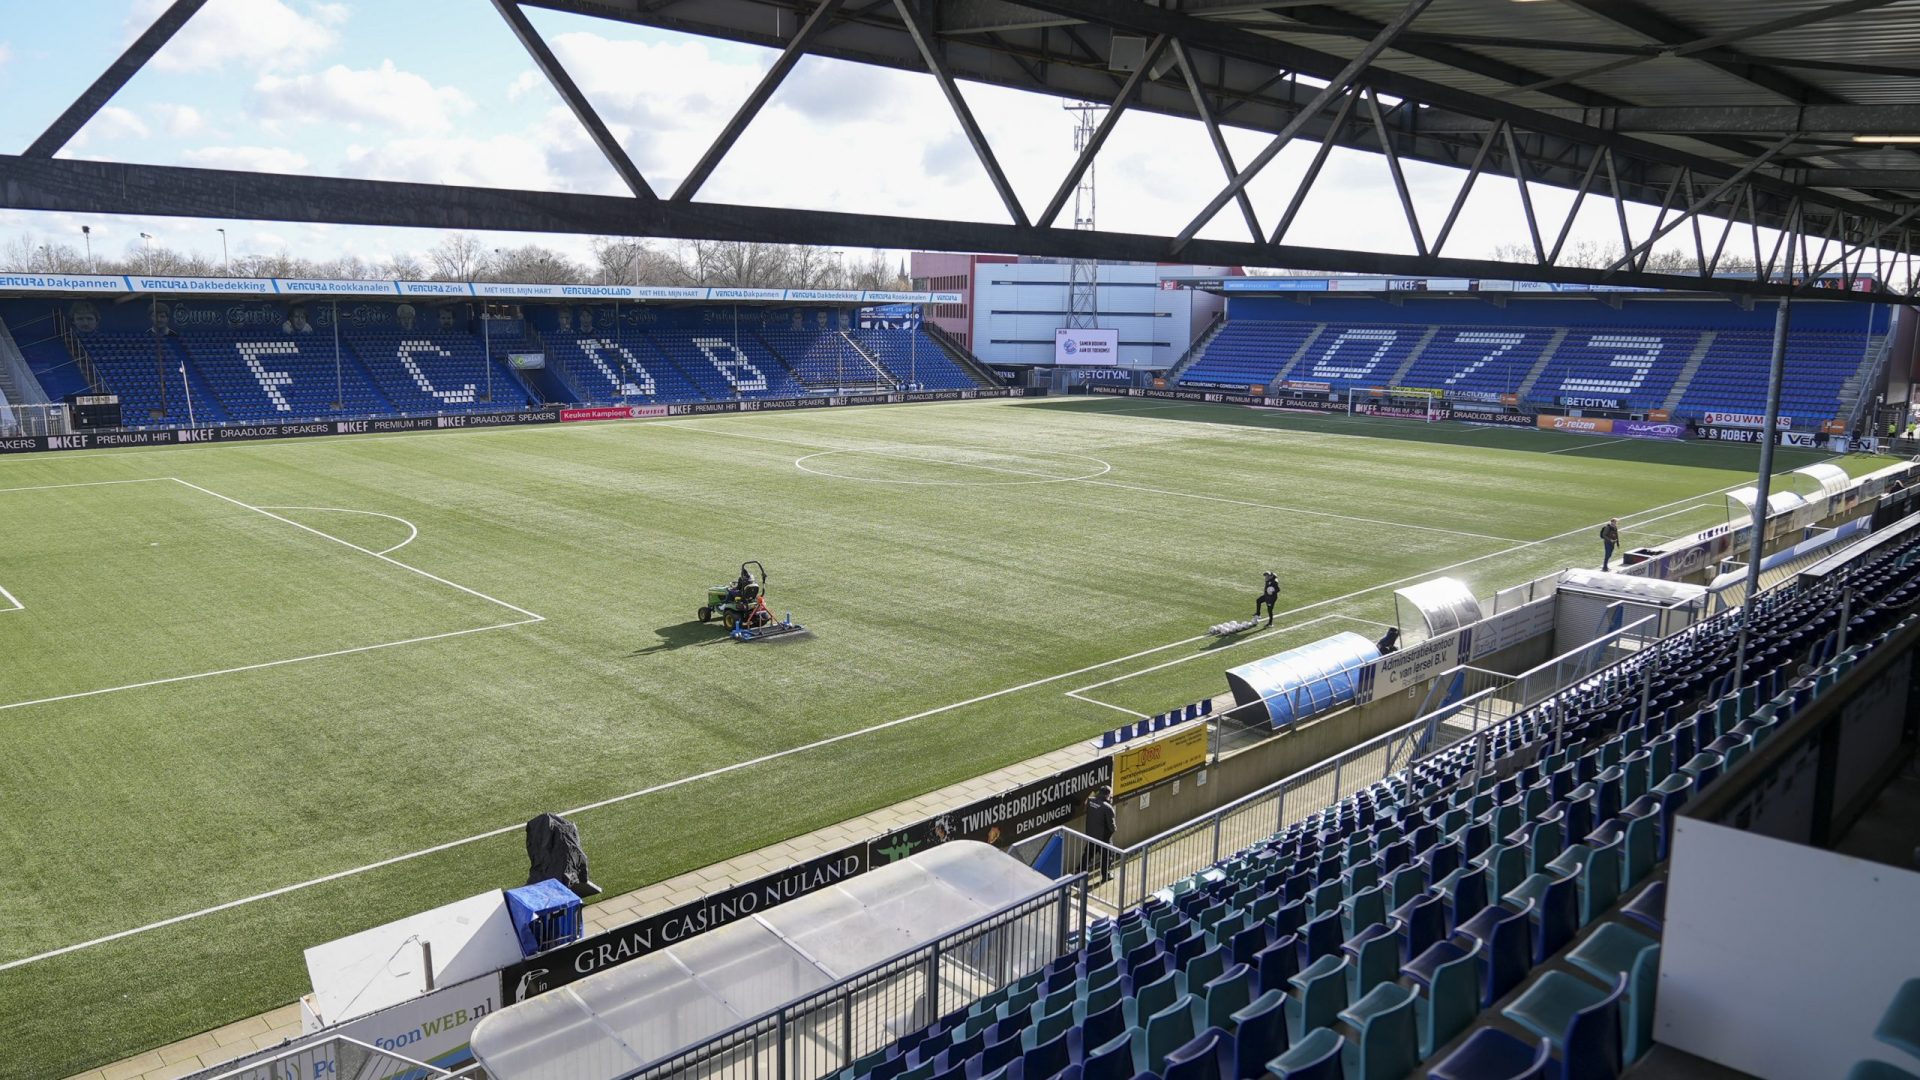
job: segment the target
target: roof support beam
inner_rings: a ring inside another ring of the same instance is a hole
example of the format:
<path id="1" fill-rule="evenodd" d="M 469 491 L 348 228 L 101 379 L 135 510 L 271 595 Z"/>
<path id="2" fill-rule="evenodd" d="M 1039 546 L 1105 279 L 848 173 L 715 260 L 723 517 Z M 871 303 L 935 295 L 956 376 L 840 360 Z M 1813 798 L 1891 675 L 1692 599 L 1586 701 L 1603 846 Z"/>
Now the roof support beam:
<path id="1" fill-rule="evenodd" d="M 658 198 L 639 171 L 626 151 L 609 130 L 520 8 L 517 0 L 493 0 L 496 9 L 556 91 L 566 103 L 623 182 L 637 198 L 648 201 Z"/>
<path id="2" fill-rule="evenodd" d="M 1360 96 L 1357 92 L 1345 96 L 1330 123 L 1313 159 L 1297 185 L 1271 239 L 1271 244 L 1278 245 L 1282 243 L 1286 233 L 1302 208 L 1328 157 L 1335 141 L 1345 127 L 1351 111 Z"/>
<path id="3" fill-rule="evenodd" d="M 25 155 L 32 157 L 51 157 L 65 146 L 85 125 L 178 31 L 188 20 L 204 6 L 207 0 L 175 0 L 28 148 Z"/>
<path id="4" fill-rule="evenodd" d="M 1169 242 L 1165 236 L 694 202 L 644 201 L 627 197 L 335 178 L 0 155 L 0 209 L 440 228 L 815 244 L 839 247 L 924 248 L 1150 262 L 1160 260 Z M 1630 284 L 1673 289 L 1699 289 L 1699 280 L 1690 275 L 1606 271 L 1574 266 L 1517 267 L 1511 262 L 1197 239 L 1188 246 L 1197 263 L 1387 274 L 1530 279 L 1578 284 Z M 1770 296 L 1799 295 L 1795 286 L 1763 280 L 1716 279 L 1714 291 Z M 1867 243 L 1911 219 L 1918 208 L 1870 233 Z M 1873 295 L 1834 292 L 1831 299 L 1868 300 Z"/>
<path id="5" fill-rule="evenodd" d="M 1227 179 L 1231 180 L 1237 172 L 1232 155 L 1202 84 L 1193 68 L 1190 58 L 1182 42 L 1174 41 L 1171 45 L 1176 62 L 1189 88 L 1196 111 L 1204 123 L 1217 156 L 1221 163 Z M 1236 197 L 1249 231 L 1250 240 L 1257 243 L 1263 236 L 1250 196 L 1243 188 Z"/>
<path id="6" fill-rule="evenodd" d="M 806 51 L 807 44 L 841 6 L 844 0 L 821 0 L 747 98 L 736 111 L 671 197 L 676 201 L 686 201 L 693 197 L 757 115 Z"/>
<path id="7" fill-rule="evenodd" d="M 932 35 L 913 8 L 923 0 L 895 0 L 895 6 L 926 65 L 938 84 L 1015 225 L 1026 226 L 1029 220 L 945 62 L 940 44 Z"/>
<path id="8" fill-rule="evenodd" d="M 1764 153 L 1743 165 L 1735 175 L 1724 180 L 1706 196 L 1693 201 L 1673 222 L 1661 225 L 1643 242 L 1638 252 L 1639 264 L 1644 266 L 1654 244 L 1673 229 L 1699 214 L 1705 207 L 1718 200 L 1723 194 L 1784 149 L 1792 140 L 1792 136 L 1786 136 L 1772 144 Z M 1628 252 L 1607 269 L 1614 270 L 1635 259 L 1637 252 Z M 1688 196 L 1692 200 L 1691 179 L 1689 173 Z"/>
<path id="9" fill-rule="evenodd" d="M 1521 87 L 1512 93 L 1539 91 L 1639 64 L 1658 56 L 1684 56 L 1754 38 L 1890 5 L 1898 0 L 1844 0 L 1718 35 L 1703 36 L 1638 3 L 1628 0 L 1565 0 L 1603 19 L 1668 46 L 1652 56 L 1628 57 Z M 1712 66 L 1752 84 L 1797 101 L 1836 103 L 1839 99 L 1793 77 L 1750 63 L 1708 61 Z"/>
<path id="10" fill-rule="evenodd" d="M 1334 97 L 1346 91 L 1391 43 L 1396 35 L 1416 18 L 1433 0 L 1409 0 L 1401 12 L 1389 23 L 1318 92 L 1282 128 L 1263 151 L 1210 201 L 1204 209 L 1177 236 L 1168 254 L 1177 256 L 1181 249 L 1285 147 L 1306 123 L 1319 114 Z"/>
<path id="11" fill-rule="evenodd" d="M 1920 134 L 1920 104 L 1888 104 L 1884 105 L 1672 106 L 1608 106 L 1577 108 L 1552 107 L 1537 110 L 1541 114 L 1610 132 L 1684 134 L 1762 134 L 1796 132 L 1807 134 Z M 1493 121 L 1431 109 L 1421 120 L 1421 131 L 1434 134 L 1478 132 L 1488 129 Z M 1912 74 L 1920 79 L 1920 69 Z"/>
<path id="12" fill-rule="evenodd" d="M 1148 46 L 1138 66 L 1131 74 L 1109 107 L 1087 144 L 1081 151 L 1038 220 L 1040 227 L 1050 227 L 1086 171 L 1091 165 L 1121 116 L 1132 102 L 1141 83 L 1145 81 L 1167 43 L 1167 37 L 1157 36 Z"/>

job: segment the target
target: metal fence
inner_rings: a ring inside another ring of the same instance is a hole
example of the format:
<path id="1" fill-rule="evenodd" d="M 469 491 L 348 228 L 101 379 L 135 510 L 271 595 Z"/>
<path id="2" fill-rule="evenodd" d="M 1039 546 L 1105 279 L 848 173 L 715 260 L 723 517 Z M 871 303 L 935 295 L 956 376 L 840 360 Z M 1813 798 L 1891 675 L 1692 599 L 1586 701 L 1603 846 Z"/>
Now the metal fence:
<path id="1" fill-rule="evenodd" d="M 1089 898 L 1102 908 L 1116 912 L 1138 904 L 1152 894 L 1280 831 L 1285 825 L 1339 802 L 1344 796 L 1384 778 L 1461 737 L 1485 739 L 1494 724 L 1640 652 L 1658 638 L 1660 618 L 1651 614 L 1516 676 L 1480 675 L 1486 683 L 1474 692 L 1217 809 L 1122 850 L 1067 828 L 1057 828 L 1017 844 L 1013 852 L 1031 864 L 1051 839 L 1060 838 L 1063 872 L 1090 871 Z M 1455 736 L 1444 741 L 1422 737 L 1443 723 L 1456 726 Z"/>
<path id="2" fill-rule="evenodd" d="M 1016 979 L 1038 971 L 1066 951 L 1074 928 L 1085 919 L 1085 896 L 1078 879 L 1058 882 L 1045 892 L 886 961 L 799 1000 L 629 1074 L 620 1080 L 664 1080 L 668 1078 L 726 1078 L 730 1080 L 811 1080 L 846 1067 L 854 1061 Z"/>
<path id="3" fill-rule="evenodd" d="M 312 1080 L 317 1077 L 326 1077 L 330 1080 L 438 1080 L 455 1076 L 468 1077 L 477 1075 L 477 1070 L 470 1067 L 456 1074 L 344 1036 L 335 1037 L 294 1047 L 225 1071 L 196 1074 L 193 1080 Z"/>
<path id="4" fill-rule="evenodd" d="M 10 403 L 0 400 L 0 437 L 42 436 L 69 434 L 67 405 L 58 403 L 42 404 L 26 404 Z"/>

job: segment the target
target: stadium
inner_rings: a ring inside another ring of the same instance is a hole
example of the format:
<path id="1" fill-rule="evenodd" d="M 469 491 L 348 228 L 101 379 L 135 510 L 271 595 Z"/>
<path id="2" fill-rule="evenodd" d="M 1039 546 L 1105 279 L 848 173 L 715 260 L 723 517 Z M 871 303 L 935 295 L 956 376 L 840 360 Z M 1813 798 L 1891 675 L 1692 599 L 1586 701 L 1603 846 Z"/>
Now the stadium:
<path id="1" fill-rule="evenodd" d="M 1329 4 L 460 0 L 444 12 L 279 0 L 128 4 L 123 27 L 48 47 L 100 13 L 32 11 L 0 43 L 27 149 L 0 157 L 0 215 L 24 231 L 0 285 L 0 1079 L 1133 1080 L 1920 1077 L 1920 409 L 1914 232 L 1920 221 L 1920 72 L 1907 69 L 1920 3 L 1335 0 Z M 607 184 L 539 188 L 461 175 L 432 110 L 511 126 L 538 90 Z M 218 143 L 154 163 L 148 140 L 204 131 L 176 87 L 235 78 L 280 151 Z M 474 98 L 384 61 L 360 95 L 342 43 L 462 54 L 454 19 L 500 39 L 466 60 L 505 88 Z M 709 110 L 713 128 L 664 165 L 685 118 L 611 93 L 623 79 L 663 85 L 638 58 L 691 64 L 673 108 Z M 228 230 L 329 244 L 327 265 L 226 254 Z M 220 259 L 156 258 L 147 230 L 218 232 Z M 776 111 L 793 177 L 740 179 Z M 892 168 L 927 180 L 888 213 L 861 187 Z M 1013 144 L 1046 124 L 1061 136 L 1048 173 Z M 976 177 L 977 204 L 939 187 L 949 152 Z M 444 159 L 410 174 L 377 155 L 431 144 Z M 335 171 L 317 130 L 354 139 Z M 429 266 L 391 244 L 465 255 Z M 802 196 L 809 169 L 848 186 Z"/>

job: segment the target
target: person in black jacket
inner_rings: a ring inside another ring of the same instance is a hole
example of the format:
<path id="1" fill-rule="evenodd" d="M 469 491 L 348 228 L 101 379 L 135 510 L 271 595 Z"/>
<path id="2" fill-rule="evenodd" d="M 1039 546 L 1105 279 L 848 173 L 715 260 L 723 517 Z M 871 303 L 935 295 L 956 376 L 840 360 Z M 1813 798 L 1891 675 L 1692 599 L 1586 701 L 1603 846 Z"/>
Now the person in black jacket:
<path id="1" fill-rule="evenodd" d="M 1095 884 L 1101 884 L 1110 880 L 1111 843 L 1117 831 L 1117 814 L 1111 799 L 1111 787 L 1100 785 L 1089 800 L 1086 812 L 1086 834 L 1102 844 L 1088 846 L 1081 862 L 1080 872 L 1089 872 L 1097 858 L 1101 876 Z"/>
<path id="2" fill-rule="evenodd" d="M 1279 593 L 1279 584 L 1276 572 L 1269 570 L 1264 573 L 1263 589 L 1256 600 L 1255 621 L 1259 618 L 1262 608 L 1267 612 L 1267 626 L 1272 626 L 1274 619 L 1274 609 Z"/>
<path id="3" fill-rule="evenodd" d="M 1618 518 L 1612 518 L 1599 530 L 1599 535 L 1603 542 L 1604 550 L 1602 571 L 1609 571 L 1611 561 L 1619 542 Z"/>

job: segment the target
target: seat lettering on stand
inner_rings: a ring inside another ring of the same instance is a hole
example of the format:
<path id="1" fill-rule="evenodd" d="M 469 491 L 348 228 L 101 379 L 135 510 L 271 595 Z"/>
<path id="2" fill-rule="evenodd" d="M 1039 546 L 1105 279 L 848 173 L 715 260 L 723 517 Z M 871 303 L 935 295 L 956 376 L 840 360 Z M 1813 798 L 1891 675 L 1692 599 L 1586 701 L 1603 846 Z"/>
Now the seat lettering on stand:
<path id="1" fill-rule="evenodd" d="M 1478 344 L 1491 344 L 1499 346 L 1468 366 L 1456 372 L 1444 380 L 1446 385 L 1452 386 L 1476 372 L 1489 363 L 1507 353 L 1525 339 L 1525 334 L 1506 332 L 1462 332 L 1455 334 L 1453 341 L 1457 343 Z"/>
<path id="2" fill-rule="evenodd" d="M 731 342 L 717 337 L 696 337 L 691 341 L 722 375 L 735 391 L 765 390 L 769 387 L 765 374 L 748 359 L 744 352 Z M 723 356 L 715 350 L 728 350 L 732 356 Z"/>
<path id="3" fill-rule="evenodd" d="M 407 339 L 400 342 L 397 351 L 398 359 L 422 392 L 448 404 L 467 404 L 478 400 L 477 386 L 470 382 L 460 389 L 443 391 L 436 389 L 419 364 L 415 357 L 425 354 L 447 359 L 453 359 L 451 354 L 435 345 L 431 341 L 420 339 Z"/>
<path id="4" fill-rule="evenodd" d="M 657 392 L 654 378 L 630 351 L 618 343 L 606 338 L 581 338 L 578 343 L 584 355 L 602 373 L 621 396 L 652 396 Z M 615 369 L 615 364 L 631 372 L 634 378 L 623 379 Z M 602 351 L 614 353 L 618 359 L 614 364 L 609 364 Z"/>
<path id="5" fill-rule="evenodd" d="M 1630 373 L 1626 379 L 1568 378 L 1559 386 L 1562 392 L 1604 394 L 1624 397 L 1643 383 L 1660 357 L 1664 341 L 1658 337 L 1638 335 L 1614 335 L 1598 334 L 1588 338 L 1587 346 L 1598 350 L 1617 349 L 1607 366 L 1623 369 Z"/>
<path id="6" fill-rule="evenodd" d="M 1400 336 L 1397 331 L 1382 329 L 1349 329 L 1342 332 L 1324 351 L 1311 372 L 1315 378 L 1342 378 L 1359 380 L 1371 375 Z M 1376 344 L 1371 355 L 1359 365 L 1337 362 L 1337 355 L 1348 342 Z"/>
<path id="7" fill-rule="evenodd" d="M 291 407 L 280 387 L 291 385 L 295 381 L 287 370 L 269 371 L 261 360 L 262 356 L 298 356 L 298 348 L 293 342 L 269 341 L 265 342 L 237 342 L 236 347 L 245 364 L 277 411 L 291 412 Z"/>

